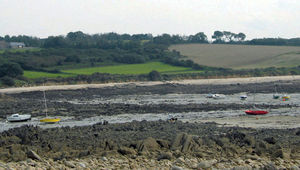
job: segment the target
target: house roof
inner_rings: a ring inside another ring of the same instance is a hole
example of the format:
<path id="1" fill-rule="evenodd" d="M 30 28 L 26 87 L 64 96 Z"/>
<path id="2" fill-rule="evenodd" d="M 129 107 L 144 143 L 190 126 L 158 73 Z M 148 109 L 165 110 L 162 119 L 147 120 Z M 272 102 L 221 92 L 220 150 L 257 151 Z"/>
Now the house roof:
<path id="1" fill-rule="evenodd" d="M 10 44 L 9 42 L 10 46 L 24 46 L 26 45 L 22 42 L 10 42 Z"/>

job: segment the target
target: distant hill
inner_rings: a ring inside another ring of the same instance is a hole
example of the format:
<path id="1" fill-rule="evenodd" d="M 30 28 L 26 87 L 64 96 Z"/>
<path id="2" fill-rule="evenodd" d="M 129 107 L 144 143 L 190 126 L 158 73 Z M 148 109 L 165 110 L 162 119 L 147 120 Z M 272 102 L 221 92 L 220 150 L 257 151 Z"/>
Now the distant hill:
<path id="1" fill-rule="evenodd" d="M 248 68 L 255 68 L 278 67 L 292 67 L 300 65 L 300 47 L 292 46 L 266 46 L 258 45 L 260 46 L 252 45 L 240 45 L 218 44 L 183 44 L 181 45 L 173 45 L 169 47 L 169 50 L 175 50 L 180 52 L 180 53 L 196 63 L 203 65 L 212 66 L 231 68 L 235 69 Z"/>

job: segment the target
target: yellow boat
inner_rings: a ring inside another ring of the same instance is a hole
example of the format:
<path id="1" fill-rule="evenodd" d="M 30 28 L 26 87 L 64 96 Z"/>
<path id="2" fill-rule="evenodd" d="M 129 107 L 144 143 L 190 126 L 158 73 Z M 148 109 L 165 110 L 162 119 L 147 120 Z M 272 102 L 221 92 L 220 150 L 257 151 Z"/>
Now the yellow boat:
<path id="1" fill-rule="evenodd" d="M 43 118 L 45 119 L 41 119 L 40 122 L 49 123 L 55 123 L 60 121 L 62 119 L 58 118 Z"/>
<path id="2" fill-rule="evenodd" d="M 286 95 L 285 95 L 283 96 L 282 97 L 283 101 L 286 101 L 290 99 L 290 96 Z"/>
<path id="3" fill-rule="evenodd" d="M 46 113 L 45 111 L 46 115 L 46 117 L 42 119 L 40 119 L 40 122 L 47 123 L 56 123 L 60 121 L 62 119 L 58 118 L 49 118 L 47 112 L 47 108 L 46 99 L 45 90 L 43 91 L 44 99 L 45 109 Z"/>

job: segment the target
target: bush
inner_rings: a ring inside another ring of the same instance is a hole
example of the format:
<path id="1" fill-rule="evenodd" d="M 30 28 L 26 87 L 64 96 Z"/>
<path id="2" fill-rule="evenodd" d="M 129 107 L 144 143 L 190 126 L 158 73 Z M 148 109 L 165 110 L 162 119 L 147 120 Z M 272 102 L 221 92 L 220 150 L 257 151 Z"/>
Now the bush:
<path id="1" fill-rule="evenodd" d="M 11 86 L 15 85 L 15 82 L 13 78 L 6 76 L 5 76 L 1 78 L 1 81 L 3 85 Z"/>
<path id="2" fill-rule="evenodd" d="M 7 76 L 12 77 L 16 77 L 23 74 L 23 70 L 20 66 L 19 64 L 15 63 L 7 63 L 0 66 L 0 77 L 4 77 Z"/>
<path id="3" fill-rule="evenodd" d="M 154 70 L 152 71 L 148 74 L 148 76 L 150 81 L 156 81 L 161 80 L 161 76 L 159 72 L 155 70 Z"/>

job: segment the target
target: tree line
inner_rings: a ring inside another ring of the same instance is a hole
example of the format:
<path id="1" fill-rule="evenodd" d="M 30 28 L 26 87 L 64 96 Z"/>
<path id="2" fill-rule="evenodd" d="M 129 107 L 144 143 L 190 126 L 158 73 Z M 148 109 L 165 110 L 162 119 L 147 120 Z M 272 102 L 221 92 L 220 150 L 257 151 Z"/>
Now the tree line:
<path id="1" fill-rule="evenodd" d="M 169 45 L 174 44 L 197 43 L 209 43 L 207 35 L 203 32 L 199 32 L 193 35 L 175 35 L 165 34 L 154 36 L 151 34 L 119 34 L 112 32 L 111 33 L 97 34 L 89 35 L 91 34 L 86 34 L 80 31 L 75 32 L 70 32 L 65 36 L 50 36 L 47 38 L 42 39 L 37 37 L 25 36 L 27 35 L 11 36 L 7 35 L 3 37 L 0 36 L 0 41 L 13 42 L 24 42 L 26 46 L 34 47 L 49 48 L 92 48 L 111 49 L 118 48 L 125 49 L 136 48 L 140 46 L 144 43 L 151 43 Z M 213 41 L 210 43 L 217 44 L 234 44 L 257 45 L 281 45 L 300 46 L 300 38 L 293 38 L 289 39 L 281 38 L 257 38 L 250 40 L 246 40 L 246 34 L 242 33 L 235 33 L 228 31 L 222 31 L 216 30 L 211 37 Z"/>

